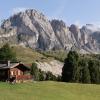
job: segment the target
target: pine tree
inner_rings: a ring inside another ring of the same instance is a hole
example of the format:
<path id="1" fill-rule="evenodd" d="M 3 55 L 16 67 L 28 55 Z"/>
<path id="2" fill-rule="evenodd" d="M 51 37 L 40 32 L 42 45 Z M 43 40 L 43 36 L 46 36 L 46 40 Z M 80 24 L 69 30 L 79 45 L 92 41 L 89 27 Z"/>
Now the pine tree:
<path id="1" fill-rule="evenodd" d="M 74 51 L 70 51 L 68 54 L 68 56 L 65 60 L 64 65 L 62 71 L 62 81 L 67 82 L 78 82 L 79 80 L 79 71 L 78 62 L 79 58 L 78 53 Z"/>
<path id="2" fill-rule="evenodd" d="M 88 65 L 89 64 L 85 61 L 83 61 L 83 65 L 82 74 L 82 83 L 91 83 L 91 79 L 89 70 Z"/>
<path id="3" fill-rule="evenodd" d="M 33 78 L 35 81 L 39 81 L 39 69 L 37 68 L 37 64 L 36 63 L 32 63 L 31 70 L 31 72 L 30 72 L 33 77 Z"/>
<path id="4" fill-rule="evenodd" d="M 100 62 L 97 60 L 89 60 L 89 64 L 88 62 L 89 66 L 90 74 L 91 78 L 91 82 L 97 84 L 95 83 L 100 83 Z"/>

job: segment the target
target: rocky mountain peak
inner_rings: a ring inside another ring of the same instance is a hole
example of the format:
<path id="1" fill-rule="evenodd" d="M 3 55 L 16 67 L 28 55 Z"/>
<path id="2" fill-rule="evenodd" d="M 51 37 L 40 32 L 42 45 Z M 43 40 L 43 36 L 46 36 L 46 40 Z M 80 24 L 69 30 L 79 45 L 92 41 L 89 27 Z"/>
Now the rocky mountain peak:
<path id="1" fill-rule="evenodd" d="M 45 15 L 38 11 L 33 9 L 29 9 L 23 12 L 20 12 L 12 16 L 3 22 L 0 29 L 0 43 L 2 44 L 8 42 L 14 44 L 18 44 L 23 46 L 27 46 L 33 49 L 48 50 L 56 50 L 60 49 L 69 50 L 74 47 L 79 49 L 81 51 L 82 48 L 82 51 L 91 52 L 96 52 L 100 51 L 100 42 L 99 38 L 96 38 L 99 36 L 100 28 L 94 26 L 90 24 L 88 24 L 80 28 L 77 26 L 73 24 L 69 27 L 70 26 L 66 26 L 66 24 L 64 21 L 55 19 L 50 21 L 49 20 Z"/>
<path id="2" fill-rule="evenodd" d="M 77 42 L 81 42 L 80 41 L 81 37 L 81 35 L 79 27 L 73 24 L 69 27 L 69 29 L 73 34 Z M 79 44 L 80 43 L 78 43 L 78 44 Z"/>
<path id="3" fill-rule="evenodd" d="M 73 24 L 72 24 L 69 29 L 72 33 L 78 33 L 80 31 L 79 27 Z"/>
<path id="4" fill-rule="evenodd" d="M 64 23 L 62 20 L 53 19 L 51 22 L 52 26 L 57 26 L 66 27 L 65 21 Z"/>

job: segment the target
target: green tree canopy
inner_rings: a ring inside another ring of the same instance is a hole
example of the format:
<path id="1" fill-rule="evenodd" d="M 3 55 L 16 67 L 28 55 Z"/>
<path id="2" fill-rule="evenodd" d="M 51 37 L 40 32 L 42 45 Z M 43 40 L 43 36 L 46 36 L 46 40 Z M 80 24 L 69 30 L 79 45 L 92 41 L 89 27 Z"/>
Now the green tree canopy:
<path id="1" fill-rule="evenodd" d="M 79 56 L 78 53 L 75 51 L 70 51 L 68 54 L 68 56 L 65 60 L 64 65 L 62 71 L 62 81 L 69 82 L 78 82 L 79 80 L 79 75 L 77 74 L 79 74 L 78 70 L 79 72 L 78 68 L 79 70 L 78 65 Z"/>
<path id="2" fill-rule="evenodd" d="M 88 65 L 89 65 L 89 69 L 91 77 L 91 82 L 94 83 L 100 83 L 100 62 L 97 60 L 89 60 Z"/>
<path id="3" fill-rule="evenodd" d="M 30 72 L 33 77 L 34 80 L 37 81 L 39 80 L 39 69 L 37 68 L 37 64 L 36 63 L 32 63 L 31 70 L 31 72 Z"/>
<path id="4" fill-rule="evenodd" d="M 82 61 L 82 66 L 81 64 L 82 70 L 82 80 L 81 78 L 82 83 L 91 83 L 91 81 L 90 72 L 88 67 L 88 63 L 85 59 L 83 60 Z"/>
<path id="5" fill-rule="evenodd" d="M 7 61 L 8 60 L 15 61 L 16 59 L 16 53 L 14 52 L 13 51 L 9 44 L 4 44 L 6 45 L 2 45 L 4 46 L 0 48 L 0 60 Z"/>

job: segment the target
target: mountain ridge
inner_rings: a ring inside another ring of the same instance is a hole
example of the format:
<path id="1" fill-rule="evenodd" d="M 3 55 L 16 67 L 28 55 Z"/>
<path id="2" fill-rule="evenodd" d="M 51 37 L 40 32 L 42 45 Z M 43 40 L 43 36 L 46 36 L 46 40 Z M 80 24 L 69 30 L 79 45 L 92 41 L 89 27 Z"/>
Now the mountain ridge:
<path id="1" fill-rule="evenodd" d="M 71 26 L 67 26 L 65 22 L 61 20 L 53 19 L 54 20 L 49 20 L 45 15 L 38 11 L 33 9 L 29 9 L 23 12 L 20 12 L 12 16 L 6 20 L 1 24 L 0 31 L 0 44 L 4 44 L 4 43 L 8 42 L 12 44 L 18 44 L 24 46 L 29 47 L 33 49 L 46 50 L 60 50 L 62 49 L 67 51 L 72 50 L 72 49 L 77 50 L 81 53 L 100 53 L 100 42 L 99 38 L 100 34 L 100 28 L 93 26 L 95 25 L 89 24 L 85 25 L 80 28 L 77 26 L 73 24 Z"/>

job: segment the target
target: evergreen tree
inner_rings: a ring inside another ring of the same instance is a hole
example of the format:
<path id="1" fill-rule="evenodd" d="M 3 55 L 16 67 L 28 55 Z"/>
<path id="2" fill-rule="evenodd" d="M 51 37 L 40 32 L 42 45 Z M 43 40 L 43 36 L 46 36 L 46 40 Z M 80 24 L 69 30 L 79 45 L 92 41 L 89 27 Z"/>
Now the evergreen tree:
<path id="1" fill-rule="evenodd" d="M 39 81 L 39 69 L 37 68 L 37 64 L 36 63 L 32 63 L 31 70 L 31 72 L 30 72 L 33 77 L 33 78 L 35 81 Z"/>
<path id="2" fill-rule="evenodd" d="M 78 53 L 74 51 L 70 51 L 68 54 L 68 56 L 65 60 L 64 65 L 62 71 L 62 81 L 67 82 L 78 82 L 79 80 L 79 69 L 78 64 L 79 58 Z"/>
<path id="3" fill-rule="evenodd" d="M 89 60 L 89 67 L 91 78 L 91 82 L 94 83 L 100 83 L 100 62 L 96 60 Z"/>
<path id="4" fill-rule="evenodd" d="M 89 70 L 88 65 L 89 64 L 85 61 L 83 61 L 82 68 L 83 66 L 82 71 L 82 83 L 91 83 L 91 79 Z"/>
<path id="5" fill-rule="evenodd" d="M 7 60 L 16 61 L 16 55 L 14 51 L 13 53 L 13 51 L 9 44 L 5 44 L 1 49 L 0 47 L 0 60 L 7 61 Z"/>

